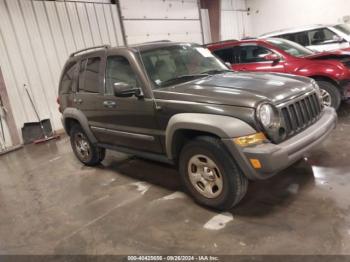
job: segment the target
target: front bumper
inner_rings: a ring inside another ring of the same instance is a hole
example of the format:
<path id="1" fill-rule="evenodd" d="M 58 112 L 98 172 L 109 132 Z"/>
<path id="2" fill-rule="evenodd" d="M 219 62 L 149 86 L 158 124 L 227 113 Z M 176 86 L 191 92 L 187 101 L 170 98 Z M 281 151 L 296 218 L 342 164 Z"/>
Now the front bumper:
<path id="1" fill-rule="evenodd" d="M 306 153 L 319 144 L 328 136 L 335 127 L 337 122 L 337 116 L 335 110 L 332 108 L 326 107 L 320 119 L 302 132 L 279 144 L 266 143 L 250 147 L 242 147 L 235 145 L 232 139 L 223 139 L 224 143 L 237 162 L 240 167 L 247 177 L 254 180 L 259 179 L 265 179 L 274 175 L 278 172 L 286 168 L 303 157 Z M 258 159 L 261 164 L 261 168 L 257 169 L 253 168 L 249 160 L 250 159 Z"/>

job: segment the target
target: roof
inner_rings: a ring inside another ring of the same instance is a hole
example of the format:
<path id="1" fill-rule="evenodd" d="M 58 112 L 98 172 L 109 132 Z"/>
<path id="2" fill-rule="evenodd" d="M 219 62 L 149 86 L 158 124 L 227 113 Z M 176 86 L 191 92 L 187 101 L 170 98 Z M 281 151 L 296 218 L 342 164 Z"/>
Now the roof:
<path id="1" fill-rule="evenodd" d="M 221 49 L 227 47 L 229 47 L 233 45 L 237 45 L 243 43 L 250 43 L 265 42 L 265 39 L 262 39 L 250 37 L 251 38 L 245 38 L 241 40 L 234 40 L 236 39 L 229 40 L 225 40 L 213 43 L 208 44 L 204 45 L 211 50 Z"/>
<path id="2" fill-rule="evenodd" d="M 173 42 L 168 40 L 159 40 L 161 41 L 156 41 L 148 42 L 137 44 L 125 46 L 118 46 L 112 47 L 108 45 L 93 46 L 88 48 L 82 49 L 72 53 L 69 58 L 71 58 L 85 54 L 90 54 L 94 52 L 98 51 L 98 49 L 104 49 L 108 50 L 119 49 L 127 49 L 131 50 L 135 52 L 140 51 L 145 51 L 159 48 L 164 47 L 180 45 L 187 44 L 196 45 L 193 43 Z"/>
<path id="3" fill-rule="evenodd" d="M 145 43 L 130 45 L 128 47 L 136 51 L 145 51 L 159 48 L 166 47 L 189 44 L 192 45 L 198 45 L 194 43 L 182 42 L 174 42 L 166 40 L 163 40 L 161 41 L 145 42 Z"/>
<path id="4" fill-rule="evenodd" d="M 316 25 L 312 25 L 296 27 L 285 29 L 283 29 L 267 33 L 261 35 L 260 37 L 264 38 L 281 35 L 282 34 L 296 33 L 299 32 L 312 30 L 325 27 L 331 26 L 333 25 L 317 24 Z"/>

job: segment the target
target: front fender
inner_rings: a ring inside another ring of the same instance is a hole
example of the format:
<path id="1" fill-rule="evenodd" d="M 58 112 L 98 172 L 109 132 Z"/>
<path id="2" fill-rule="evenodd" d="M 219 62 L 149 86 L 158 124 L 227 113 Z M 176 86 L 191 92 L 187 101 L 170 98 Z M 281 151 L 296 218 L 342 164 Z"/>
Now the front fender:
<path id="1" fill-rule="evenodd" d="M 337 82 L 342 79 L 346 78 L 349 74 L 346 72 L 348 71 L 343 69 L 340 65 L 336 65 L 329 63 L 324 63 L 326 64 L 305 65 L 296 69 L 294 73 L 298 75 L 309 77 L 316 76 L 321 76 L 326 77 L 333 80 Z"/>
<path id="2" fill-rule="evenodd" d="M 195 130 L 210 133 L 215 135 L 223 139 L 236 137 L 248 135 L 256 133 L 255 129 L 245 122 L 239 119 L 233 117 L 218 115 L 195 113 L 181 113 L 175 115 L 171 117 L 168 123 L 166 130 L 166 152 L 169 159 L 173 159 L 172 149 L 173 139 L 175 132 L 179 130 Z"/>

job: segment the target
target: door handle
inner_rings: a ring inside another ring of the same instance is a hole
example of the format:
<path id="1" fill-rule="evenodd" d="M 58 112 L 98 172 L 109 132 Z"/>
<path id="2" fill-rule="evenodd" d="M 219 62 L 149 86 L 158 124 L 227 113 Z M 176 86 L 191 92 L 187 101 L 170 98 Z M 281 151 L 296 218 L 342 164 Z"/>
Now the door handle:
<path id="1" fill-rule="evenodd" d="M 108 100 L 103 102 L 103 106 L 107 108 L 115 108 L 116 106 L 116 102 Z"/>
<path id="2" fill-rule="evenodd" d="M 79 99 L 75 98 L 74 97 L 73 102 L 77 104 L 82 104 L 83 101 L 80 97 Z"/>

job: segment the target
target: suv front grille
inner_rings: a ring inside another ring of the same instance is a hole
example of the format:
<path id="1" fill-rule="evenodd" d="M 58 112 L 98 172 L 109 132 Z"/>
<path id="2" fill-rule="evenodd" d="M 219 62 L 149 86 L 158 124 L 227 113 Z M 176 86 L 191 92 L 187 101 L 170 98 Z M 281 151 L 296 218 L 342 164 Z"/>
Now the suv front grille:
<path id="1" fill-rule="evenodd" d="M 283 120 L 286 134 L 287 138 L 288 137 L 297 133 L 306 128 L 316 121 L 319 117 L 322 111 L 322 106 L 315 92 L 313 92 L 304 95 L 301 97 L 291 101 L 291 102 L 281 104 L 278 107 L 281 113 L 281 116 Z"/>

